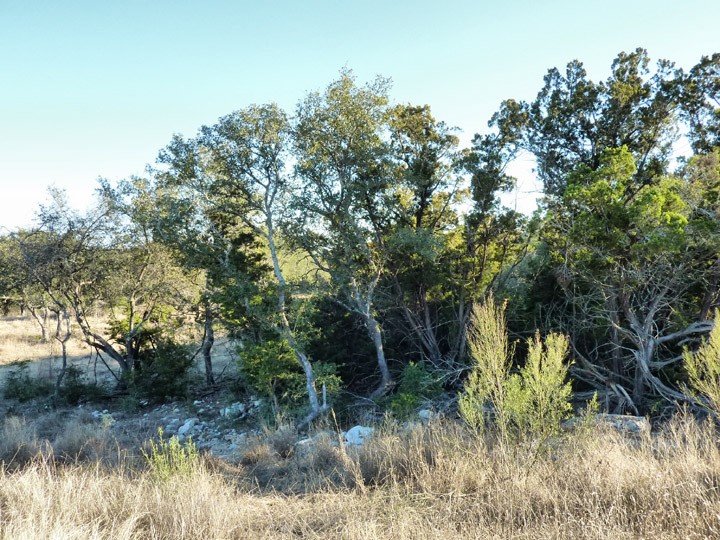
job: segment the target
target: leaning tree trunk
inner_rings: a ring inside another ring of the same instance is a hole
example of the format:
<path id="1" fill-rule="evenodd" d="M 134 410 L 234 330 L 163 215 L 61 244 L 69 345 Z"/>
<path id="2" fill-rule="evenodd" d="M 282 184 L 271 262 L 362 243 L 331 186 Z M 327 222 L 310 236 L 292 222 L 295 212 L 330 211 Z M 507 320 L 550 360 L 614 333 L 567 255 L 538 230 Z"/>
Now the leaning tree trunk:
<path id="1" fill-rule="evenodd" d="M 298 427 L 305 427 L 322 414 L 328 408 L 324 399 L 321 407 L 315 385 L 315 377 L 311 362 L 296 339 L 288 321 L 286 311 L 286 282 L 280 266 L 276 246 L 274 241 L 273 224 L 269 218 L 267 224 L 267 237 L 274 273 L 278 283 L 278 311 L 281 324 L 281 333 L 288 343 L 302 367 L 306 378 L 306 387 L 310 408 L 310 412 Z"/>
<path id="2" fill-rule="evenodd" d="M 365 316 L 366 319 L 365 323 L 370 337 L 374 344 L 378 366 L 381 374 L 381 381 L 378 387 L 371 394 L 371 398 L 377 398 L 387 393 L 393 387 L 393 381 L 390 374 L 384 350 L 381 329 L 379 324 L 370 311 L 369 306 L 367 306 L 367 310 Z"/>

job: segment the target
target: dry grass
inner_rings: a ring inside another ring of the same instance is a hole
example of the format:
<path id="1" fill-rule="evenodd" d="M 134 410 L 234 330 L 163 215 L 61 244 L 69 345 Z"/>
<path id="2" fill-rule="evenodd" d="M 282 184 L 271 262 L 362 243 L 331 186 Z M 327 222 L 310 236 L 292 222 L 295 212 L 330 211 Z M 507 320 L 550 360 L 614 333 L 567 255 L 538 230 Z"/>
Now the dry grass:
<path id="1" fill-rule="evenodd" d="M 314 452 L 288 451 L 287 433 L 265 442 L 258 441 L 247 450 L 245 464 L 234 467 L 208 459 L 192 473 L 161 482 L 141 470 L 127 465 L 101 466 L 93 461 L 61 465 L 45 456 L 13 472 L 6 467 L 0 474 L 0 538 L 188 538 L 401 538 L 712 538 L 720 536 L 720 453 L 714 428 L 685 419 L 672 422 L 662 433 L 630 441 L 613 432 L 601 431 L 570 436 L 545 453 L 528 448 L 505 448 L 471 437 L 451 422 L 405 432 L 394 426 L 387 426 L 361 450 L 338 448 L 332 435 L 319 435 Z M 259 466 L 265 473 L 276 472 L 259 482 Z"/>
<path id="2" fill-rule="evenodd" d="M 38 324 L 29 316 L 21 317 L 6 317 L 0 318 L 0 365 L 21 361 L 45 360 L 59 357 L 61 353 L 60 343 L 51 338 L 49 342 L 42 341 Z M 73 336 L 68 343 L 68 354 L 73 357 L 80 358 L 90 356 L 90 349 L 86 344 Z M 53 331 L 53 323 L 48 330 Z"/>
<path id="3" fill-rule="evenodd" d="M 47 342 L 42 342 L 39 326 L 32 316 L 28 315 L 23 317 L 16 316 L 0 317 L 0 386 L 12 364 L 19 362 L 28 362 L 28 376 L 53 382 L 61 366 L 61 346 L 54 338 Z M 75 334 L 68 343 L 68 353 L 70 364 L 78 367 L 91 380 L 107 384 L 113 384 L 113 379 L 104 366 L 93 356 L 91 348 L 78 337 L 78 329 L 74 328 Z M 214 369 L 218 377 L 225 373 L 233 374 L 235 361 L 232 354 L 233 346 L 226 337 L 219 333 L 213 352 Z M 198 354 L 193 371 L 199 378 L 204 374 L 203 359 Z M 91 319 L 92 326 L 102 332 L 106 330 L 106 323 L 102 318 Z M 51 320 L 49 331 L 53 332 L 54 328 Z M 115 369 L 115 365 L 110 366 Z"/>

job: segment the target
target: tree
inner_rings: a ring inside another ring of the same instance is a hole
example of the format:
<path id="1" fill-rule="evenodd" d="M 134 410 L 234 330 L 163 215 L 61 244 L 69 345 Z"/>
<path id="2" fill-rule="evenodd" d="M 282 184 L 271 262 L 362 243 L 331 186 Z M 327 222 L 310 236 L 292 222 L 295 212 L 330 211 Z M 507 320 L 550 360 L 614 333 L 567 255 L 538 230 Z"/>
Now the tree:
<path id="1" fill-rule="evenodd" d="M 638 189 L 634 186 L 636 171 L 634 160 L 627 147 L 605 151 L 596 170 L 582 166 L 568 178 L 562 202 L 552 209 L 545 234 L 558 266 L 558 278 L 568 304 L 567 323 L 581 365 L 575 370 L 576 376 L 603 388 L 606 395 L 614 395 L 618 407 L 628 407 L 637 413 L 646 410 L 649 397 L 658 397 L 672 401 L 686 399 L 663 375 L 665 369 L 681 360 L 676 347 L 686 339 L 708 332 L 712 324 L 704 319 L 691 322 L 695 315 L 691 290 L 703 277 L 708 268 L 707 251 L 699 248 L 692 221 L 692 210 L 685 196 L 685 187 L 679 178 L 665 177 Z"/>
<path id="2" fill-rule="evenodd" d="M 183 268 L 196 275 L 201 292 L 195 307 L 203 326 L 202 350 L 207 385 L 215 384 L 212 361 L 216 321 L 229 322 L 222 315 L 224 307 L 230 306 L 230 311 L 237 312 L 237 304 L 245 306 L 254 284 L 263 280 L 267 269 L 262 248 L 255 233 L 237 226 L 234 220 L 220 211 L 218 201 L 198 159 L 195 141 L 186 141 L 177 136 L 160 152 L 159 163 L 164 167 L 154 170 L 156 214 L 153 224 L 155 239 L 174 250 Z"/>
<path id="3" fill-rule="evenodd" d="M 434 118 L 428 106 L 399 105 L 390 110 L 389 126 L 391 155 L 395 179 L 389 190 L 388 203 L 393 222 L 386 233 L 385 247 L 388 259 L 388 280 L 392 285 L 395 307 L 403 315 L 398 323 L 415 344 L 414 354 L 419 354 L 437 369 L 449 372 L 455 368 L 457 360 L 464 356 L 464 328 L 467 311 L 462 286 L 459 291 L 452 273 L 459 245 L 459 206 L 468 196 L 458 169 L 458 140 L 453 130 Z"/>
<path id="4" fill-rule="evenodd" d="M 291 325 L 287 306 L 288 284 L 280 263 L 278 241 L 278 228 L 292 185 L 287 164 L 290 158 L 289 148 L 290 124 L 284 112 L 274 104 L 249 107 L 221 118 L 216 125 L 203 127 L 197 139 L 186 143 L 176 139 L 162 158 L 166 163 L 171 163 L 180 179 L 191 184 L 207 203 L 206 208 L 213 223 L 222 224 L 229 240 L 240 224 L 254 232 L 267 246 L 276 283 L 277 304 L 275 330 L 287 342 L 304 370 L 310 411 L 305 421 L 309 422 L 326 410 L 326 403 L 320 403 L 315 385 L 315 377 L 312 364 Z"/>
<path id="5" fill-rule="evenodd" d="M 700 154 L 712 153 L 714 149 L 720 146 L 720 53 L 716 53 L 711 56 L 703 56 L 698 64 L 693 67 L 687 75 L 683 89 L 681 105 L 683 115 L 689 126 L 689 137 L 695 151 Z"/>
<path id="6" fill-rule="evenodd" d="M 297 162 L 296 171 L 303 184 L 301 193 L 294 201 L 296 213 L 293 219 L 300 220 L 301 226 L 286 227 L 295 244 L 308 253 L 320 271 L 325 273 L 339 292 L 338 302 L 361 317 L 374 347 L 381 380 L 372 396 L 382 395 L 392 387 L 393 381 L 385 354 L 382 331 L 376 308 L 377 289 L 387 262 L 383 233 L 388 224 L 388 206 L 385 201 L 389 180 L 388 146 L 382 137 L 382 129 L 386 126 L 388 81 L 379 78 L 365 87 L 358 87 L 351 73 L 343 72 L 339 80 L 332 83 L 323 94 L 313 92 L 298 106 L 294 140 Z"/>
<path id="7" fill-rule="evenodd" d="M 676 136 L 675 123 L 677 118 L 679 97 L 684 77 L 670 62 L 661 60 L 652 75 L 649 68 L 650 60 L 645 49 L 639 48 L 630 53 L 620 53 L 612 64 L 612 75 L 604 82 L 595 83 L 589 79 L 582 63 L 576 60 L 568 64 L 564 75 L 556 68 L 550 69 L 544 79 L 544 86 L 532 103 L 506 101 L 491 122 L 507 133 L 514 133 L 519 145 L 534 155 L 537 161 L 537 172 L 544 185 L 545 193 L 550 196 L 562 196 L 568 177 L 580 164 L 596 170 L 605 148 L 626 147 L 635 160 L 635 186 L 642 186 L 664 172 L 671 152 L 671 145 Z"/>
<path id="8" fill-rule="evenodd" d="M 160 321 L 157 316 L 166 309 L 181 291 L 184 280 L 168 253 L 143 232 L 142 222 L 130 220 L 140 215 L 129 215 L 117 193 L 106 183 L 101 183 L 101 195 L 95 208 L 83 215 L 69 208 L 63 193 L 54 191 L 52 203 L 41 208 L 38 227 L 18 238 L 25 267 L 35 283 L 39 284 L 65 317 L 72 314 L 86 342 L 100 353 L 107 354 L 118 366 L 124 376 L 140 367 L 142 350 L 157 327 Z M 111 317 L 110 334 L 101 330 L 90 314 L 100 306 L 109 310 Z"/>
<path id="9" fill-rule="evenodd" d="M 677 139 L 679 122 L 684 118 L 691 125 L 690 134 L 698 149 L 712 138 L 698 127 L 712 110 L 715 92 L 713 60 L 706 58 L 687 75 L 667 61 L 660 61 L 652 72 L 647 51 L 640 49 L 618 55 L 612 65 L 612 74 L 605 82 L 591 82 L 581 62 L 571 61 L 563 75 L 558 69 L 550 70 L 536 99 L 531 104 L 506 100 L 491 122 L 505 139 L 505 148 L 522 148 L 536 157 L 538 175 L 544 184 L 546 217 L 534 264 L 536 304 L 535 317 L 546 328 L 561 326 L 569 333 L 578 362 L 573 368 L 575 375 L 604 393 L 608 406 L 643 412 L 657 399 L 675 401 L 686 397 L 674 386 L 681 342 L 710 330 L 706 315 L 717 297 L 716 256 L 712 250 L 717 234 L 701 194 L 705 188 L 690 178 L 690 172 L 674 176 L 669 173 L 671 145 Z"/>

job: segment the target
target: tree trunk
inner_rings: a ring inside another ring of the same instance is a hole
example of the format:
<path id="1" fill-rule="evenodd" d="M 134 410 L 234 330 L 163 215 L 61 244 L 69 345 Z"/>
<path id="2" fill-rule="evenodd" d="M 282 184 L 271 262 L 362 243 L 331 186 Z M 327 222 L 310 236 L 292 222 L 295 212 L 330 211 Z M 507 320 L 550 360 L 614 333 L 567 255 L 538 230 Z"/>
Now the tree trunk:
<path id="1" fill-rule="evenodd" d="M 206 380 L 207 385 L 214 385 L 215 381 L 213 371 L 211 351 L 214 343 L 213 314 L 212 309 L 209 302 L 206 302 L 205 307 L 204 340 L 203 338 L 202 351 L 204 361 Z"/>
<path id="2" fill-rule="evenodd" d="M 42 341 L 46 343 L 50 341 L 47 327 L 48 325 L 49 311 L 47 307 L 43 307 L 41 312 L 38 311 L 38 309 L 28 306 L 29 311 L 38 324 L 40 328 Z"/>
<path id="3" fill-rule="evenodd" d="M 67 343 L 71 336 L 70 323 L 70 319 L 66 309 L 57 312 L 58 320 L 58 329 L 60 328 L 61 312 L 62 314 L 62 320 L 65 324 L 65 333 L 62 337 L 58 331 L 56 334 L 56 339 L 61 343 L 62 359 L 62 363 L 61 368 L 56 380 L 55 391 L 55 398 L 59 397 L 61 385 L 67 369 Z"/>
<path id="4" fill-rule="evenodd" d="M 326 404 L 321 408 L 315 384 L 315 379 L 312 365 L 308 358 L 296 340 L 287 318 L 285 301 L 286 295 L 286 282 L 281 269 L 277 253 L 277 248 L 274 241 L 274 235 L 272 222 L 269 218 L 267 221 L 267 238 L 272 260 L 274 273 L 278 282 L 278 308 L 281 324 L 281 331 L 283 336 L 288 342 L 296 357 L 303 368 L 306 380 L 306 387 L 310 408 L 310 413 L 303 422 L 303 425 L 307 425 L 321 414 Z"/>
<path id="5" fill-rule="evenodd" d="M 378 366 L 381 374 L 381 381 L 379 387 L 372 392 L 371 397 L 374 398 L 382 396 L 392 388 L 393 382 L 388 367 L 384 351 L 381 329 L 379 323 L 368 310 L 366 313 L 366 326 L 375 348 Z"/>

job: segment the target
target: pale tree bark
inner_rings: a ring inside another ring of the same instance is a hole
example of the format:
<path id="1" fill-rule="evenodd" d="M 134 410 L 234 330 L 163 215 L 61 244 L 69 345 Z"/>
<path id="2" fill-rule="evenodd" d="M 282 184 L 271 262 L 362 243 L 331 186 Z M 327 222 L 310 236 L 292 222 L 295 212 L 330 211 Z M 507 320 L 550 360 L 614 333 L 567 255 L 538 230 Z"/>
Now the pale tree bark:
<path id="1" fill-rule="evenodd" d="M 280 266 L 272 221 L 268 218 L 266 236 L 270 251 L 274 274 L 278 283 L 278 310 L 281 326 L 281 333 L 290 346 L 303 369 L 306 380 L 306 389 L 310 406 L 310 412 L 303 424 L 308 424 L 323 413 L 327 406 L 326 403 L 320 404 L 315 384 L 315 377 L 311 362 L 296 339 L 289 322 L 286 311 L 286 295 L 287 283 Z"/>
<path id="2" fill-rule="evenodd" d="M 59 395 L 61 386 L 68 366 L 67 349 L 67 344 L 71 337 L 70 318 L 66 307 L 62 307 L 58 309 L 58 331 L 63 324 L 65 328 L 65 333 L 59 332 L 56 333 L 55 338 L 61 345 L 62 362 L 60 371 L 57 377 L 55 387 L 55 393 L 56 399 Z"/>

